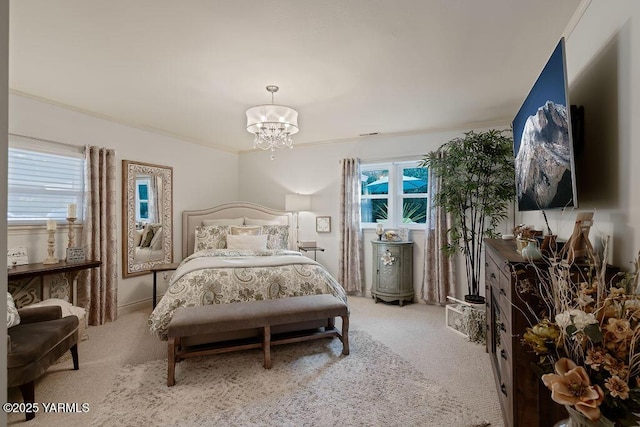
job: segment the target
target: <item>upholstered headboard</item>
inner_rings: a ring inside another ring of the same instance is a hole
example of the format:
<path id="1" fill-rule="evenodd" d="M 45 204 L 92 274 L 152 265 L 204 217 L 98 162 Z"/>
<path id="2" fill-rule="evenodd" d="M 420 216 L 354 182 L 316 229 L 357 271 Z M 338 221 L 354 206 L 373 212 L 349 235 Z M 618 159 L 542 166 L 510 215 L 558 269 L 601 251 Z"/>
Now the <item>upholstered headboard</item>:
<path id="1" fill-rule="evenodd" d="M 183 211 L 182 216 L 182 259 L 193 253 L 195 244 L 195 227 L 201 225 L 203 220 L 214 219 L 224 219 L 247 218 L 263 220 L 276 221 L 282 225 L 292 225 L 292 214 L 287 212 L 277 210 L 253 203 L 249 202 L 232 202 L 205 209 L 199 210 Z M 289 230 L 289 248 L 295 248 L 295 238 L 293 230 Z"/>

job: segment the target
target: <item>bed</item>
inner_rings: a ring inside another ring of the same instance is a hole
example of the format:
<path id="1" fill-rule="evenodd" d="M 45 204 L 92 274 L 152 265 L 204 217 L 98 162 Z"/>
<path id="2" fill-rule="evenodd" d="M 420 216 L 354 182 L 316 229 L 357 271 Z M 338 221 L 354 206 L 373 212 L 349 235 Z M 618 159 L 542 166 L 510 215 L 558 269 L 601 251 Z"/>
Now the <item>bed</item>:
<path id="1" fill-rule="evenodd" d="M 167 329 L 176 308 L 205 305 L 226 304 L 247 301 L 257 301 L 306 295 L 330 294 L 346 303 L 346 295 L 342 287 L 327 271 L 322 265 L 294 250 L 295 244 L 290 228 L 292 214 L 246 202 L 235 202 L 221 205 L 208 209 L 182 212 L 182 248 L 183 260 L 173 274 L 165 294 L 149 317 L 149 327 L 151 332 L 163 340 L 167 340 Z M 230 332 L 191 337 L 183 344 L 188 346 L 259 337 L 259 332 L 256 328 Z M 326 322 L 316 321 L 281 326 L 272 333 L 286 333 L 324 327 Z"/>

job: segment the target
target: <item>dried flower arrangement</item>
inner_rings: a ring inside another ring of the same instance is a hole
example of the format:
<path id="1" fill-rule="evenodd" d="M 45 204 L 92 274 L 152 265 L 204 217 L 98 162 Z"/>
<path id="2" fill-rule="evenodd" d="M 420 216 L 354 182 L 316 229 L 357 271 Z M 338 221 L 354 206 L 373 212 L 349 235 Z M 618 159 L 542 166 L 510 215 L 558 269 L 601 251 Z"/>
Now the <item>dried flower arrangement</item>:
<path id="1" fill-rule="evenodd" d="M 523 224 L 519 224 L 512 230 L 513 234 L 517 239 L 526 240 L 530 240 L 535 239 L 535 236 L 541 234 L 540 231 L 534 230 L 531 226 Z"/>
<path id="2" fill-rule="evenodd" d="M 581 269 L 575 264 L 564 260 L 548 259 L 549 269 L 537 268 L 539 288 L 534 290 L 547 308 L 541 315 L 533 315 L 532 325 L 523 336 L 522 342 L 539 356 L 538 365 L 543 383 L 551 390 L 551 396 L 554 401 L 577 411 L 593 422 L 598 421 L 603 425 L 630 426 L 638 424 L 640 411 L 640 297 L 637 293 L 638 280 L 640 268 L 640 253 L 635 261 L 635 271 L 631 273 L 618 273 L 610 278 L 606 271 L 606 258 L 601 265 L 594 254 L 590 251 L 588 267 Z"/>

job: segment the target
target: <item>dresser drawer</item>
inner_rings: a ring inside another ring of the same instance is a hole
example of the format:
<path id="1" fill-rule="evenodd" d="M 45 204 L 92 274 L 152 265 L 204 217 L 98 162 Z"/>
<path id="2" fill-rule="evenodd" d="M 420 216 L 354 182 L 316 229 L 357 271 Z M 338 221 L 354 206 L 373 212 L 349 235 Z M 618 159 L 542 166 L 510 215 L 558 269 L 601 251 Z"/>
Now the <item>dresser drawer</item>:
<path id="1" fill-rule="evenodd" d="M 503 311 L 500 312 L 500 317 L 498 320 L 499 324 L 497 326 L 498 332 L 498 336 L 502 347 L 506 349 L 511 355 L 513 352 L 512 343 L 513 339 L 512 332 L 512 326 L 510 318 L 510 313 L 506 313 Z"/>
<path id="2" fill-rule="evenodd" d="M 523 334 L 530 325 L 526 315 L 532 311 L 538 312 L 541 308 L 541 303 L 534 292 L 526 292 L 530 289 L 536 291 L 538 275 L 516 251 L 515 242 L 498 239 L 485 239 L 485 284 L 490 298 L 488 306 L 487 348 L 495 376 L 496 385 L 506 427 L 548 427 L 567 415 L 551 413 L 554 409 L 561 413 L 562 407 L 551 401 L 548 391 L 539 392 L 540 387 L 545 387 L 531 367 L 533 356 L 520 342 Z"/>
<path id="3" fill-rule="evenodd" d="M 510 370 L 503 370 L 504 374 L 500 380 L 498 387 L 498 394 L 501 406 L 503 411 L 503 415 L 505 419 L 505 426 L 513 426 L 515 427 L 513 417 L 513 385 Z"/>
<path id="4" fill-rule="evenodd" d="M 496 286 L 500 295 L 508 299 L 511 299 L 511 275 L 510 266 L 503 261 L 496 260 L 488 254 L 485 264 L 485 274 L 487 282 Z"/>

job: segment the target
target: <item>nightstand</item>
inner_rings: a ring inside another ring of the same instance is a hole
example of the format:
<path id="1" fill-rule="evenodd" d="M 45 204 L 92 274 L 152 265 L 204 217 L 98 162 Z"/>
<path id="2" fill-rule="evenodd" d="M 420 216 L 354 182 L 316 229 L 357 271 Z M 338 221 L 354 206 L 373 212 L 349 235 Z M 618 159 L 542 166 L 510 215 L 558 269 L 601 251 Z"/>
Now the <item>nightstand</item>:
<path id="1" fill-rule="evenodd" d="M 180 263 L 169 263 L 167 264 L 157 264 L 150 267 L 150 271 L 153 272 L 153 282 L 152 307 L 154 310 L 156 306 L 157 294 L 157 272 L 163 272 L 167 271 L 176 270 Z"/>
<path id="2" fill-rule="evenodd" d="M 371 295 L 376 303 L 380 300 L 388 302 L 394 301 L 398 301 L 400 306 L 404 305 L 405 301 L 412 302 L 414 297 L 413 276 L 413 242 L 407 241 L 400 242 L 384 241 L 372 241 L 373 249 L 372 253 L 373 257 L 373 282 L 371 290 Z"/>
<path id="3" fill-rule="evenodd" d="M 297 248 L 301 251 L 305 252 L 309 252 L 313 251 L 314 255 L 314 260 L 317 260 L 316 257 L 318 251 L 324 252 L 325 250 L 324 248 L 313 246 L 314 247 L 308 246 L 300 246 Z"/>

